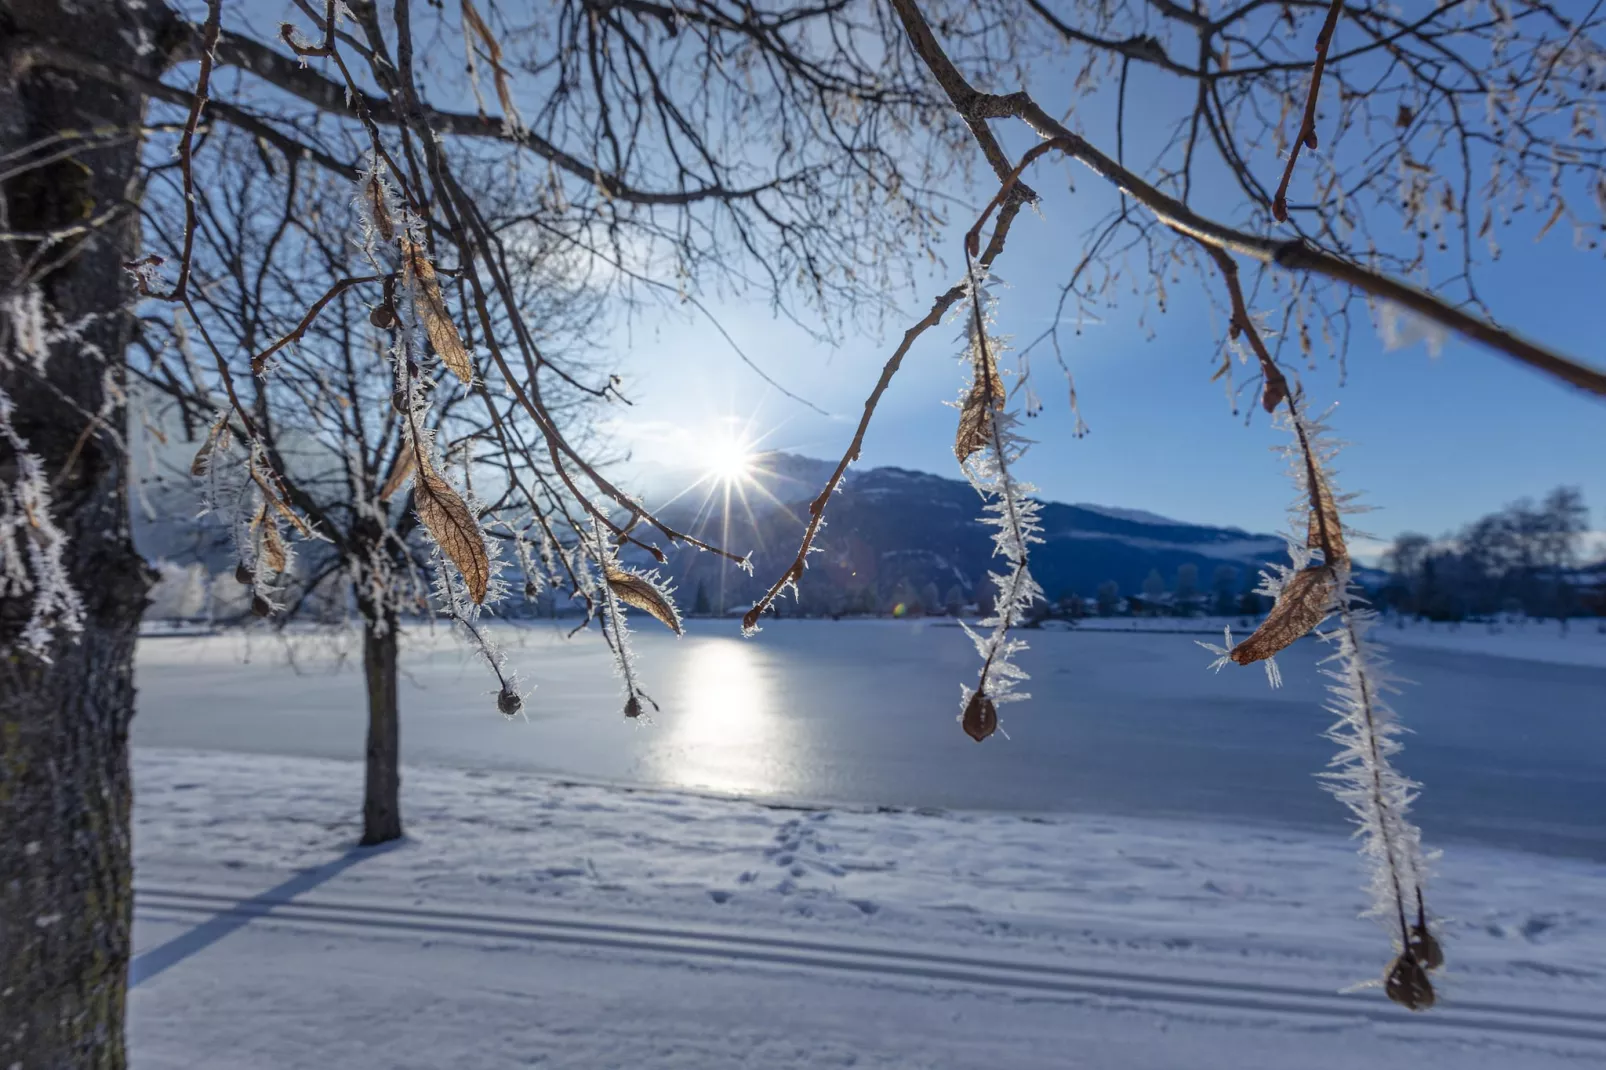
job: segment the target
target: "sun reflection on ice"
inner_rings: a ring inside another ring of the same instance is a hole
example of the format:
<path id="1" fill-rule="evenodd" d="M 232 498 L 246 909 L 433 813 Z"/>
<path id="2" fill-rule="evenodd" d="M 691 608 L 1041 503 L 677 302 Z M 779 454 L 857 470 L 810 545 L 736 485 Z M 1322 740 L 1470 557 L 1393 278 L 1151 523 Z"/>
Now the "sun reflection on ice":
<path id="1" fill-rule="evenodd" d="M 674 701 L 667 704 L 659 719 L 664 731 L 663 749 L 657 761 L 661 778 L 674 785 L 735 793 L 772 793 L 787 790 L 790 781 L 783 771 L 789 733 L 772 700 L 773 675 L 766 663 L 764 651 L 754 643 L 734 638 L 688 638 L 681 643 Z"/>

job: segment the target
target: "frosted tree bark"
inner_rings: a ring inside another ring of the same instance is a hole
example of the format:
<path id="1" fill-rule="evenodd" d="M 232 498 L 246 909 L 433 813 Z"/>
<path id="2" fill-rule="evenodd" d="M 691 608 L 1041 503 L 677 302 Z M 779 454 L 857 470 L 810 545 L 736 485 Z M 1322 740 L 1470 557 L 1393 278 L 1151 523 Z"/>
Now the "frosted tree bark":
<path id="1" fill-rule="evenodd" d="M 14 1070 L 126 1066 L 123 1031 L 131 914 L 130 789 L 127 737 L 134 701 L 132 663 L 138 621 L 150 580 L 129 539 L 126 464 L 114 440 L 125 430 L 120 395 L 122 357 L 133 327 L 122 265 L 137 249 L 137 217 L 130 211 L 97 233 L 54 244 L 34 269 L 47 329 L 74 328 L 52 338 L 42 372 L 18 359 L 0 360 L 0 385 L 15 403 L 13 426 L 49 474 L 56 523 L 69 539 L 64 571 L 85 605 L 82 635 L 51 640 L 45 661 L 15 648 L 31 609 L 28 593 L 0 594 L 0 1067 Z M 138 131 L 145 103 L 137 95 L 58 73 L 33 62 L 30 45 L 62 40 L 153 75 L 160 71 L 166 8 L 107 0 L 0 0 L 0 159 L 48 136 L 102 126 Z M 128 200 L 139 149 L 137 138 L 94 149 L 95 142 L 67 140 L 71 155 L 6 179 L 0 204 L 0 230 L 40 234 L 82 222 Z M 13 296 L 37 241 L 0 242 L 0 296 Z M 13 349 L 25 310 L 10 301 L 0 303 L 0 342 Z M 16 448 L 0 444 L 0 479 L 17 475 Z"/>

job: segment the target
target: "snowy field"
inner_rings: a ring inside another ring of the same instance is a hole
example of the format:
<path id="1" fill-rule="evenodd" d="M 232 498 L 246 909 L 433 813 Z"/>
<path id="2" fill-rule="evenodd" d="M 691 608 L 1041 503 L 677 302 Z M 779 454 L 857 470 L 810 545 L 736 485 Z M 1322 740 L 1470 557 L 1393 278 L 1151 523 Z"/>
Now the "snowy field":
<path id="1" fill-rule="evenodd" d="M 408 764 L 558 774 L 590 782 L 682 788 L 812 803 L 1175 818 L 1272 826 L 1284 830 L 1343 832 L 1344 814 L 1313 778 L 1331 758 L 1316 642 L 1302 642 L 1280 657 L 1286 686 L 1273 692 L 1258 669 L 1205 670 L 1210 658 L 1191 635 L 1039 631 L 1021 662 L 1031 671 L 1033 700 L 1004 708 L 1004 737 L 976 746 L 956 726 L 960 682 L 974 678 L 975 654 L 959 629 L 937 622 L 776 622 L 752 642 L 736 638 L 734 621 L 694 621 L 685 640 L 644 628 L 636 639 L 643 677 L 663 708 L 650 725 L 625 722 L 605 651 L 594 634 L 567 641 L 551 625 L 496 629 L 528 688 L 528 721 L 507 722 L 496 713 L 486 673 L 446 633 L 409 632 L 401 688 L 403 758 Z M 1399 674 L 1414 681 L 1396 701 L 1411 734 L 1399 765 L 1426 786 L 1418 810 L 1428 844 L 1501 846 L 1606 861 L 1606 665 L 1571 664 L 1553 651 L 1600 650 L 1606 638 L 1581 625 L 1563 639 L 1549 626 L 1530 625 L 1521 635 L 1408 629 L 1395 652 Z M 361 677 L 349 637 L 317 635 L 284 643 L 266 636 L 147 639 L 139 649 L 135 746 L 348 759 L 362 755 L 364 723 Z M 1500 654 L 1432 646 L 1501 640 Z"/>
<path id="2" fill-rule="evenodd" d="M 1599 1067 L 1606 1058 L 1606 865 L 1467 846 L 1446 853 L 1432 888 L 1449 958 L 1438 1010 L 1418 1016 L 1389 1004 L 1377 990 L 1338 992 L 1381 971 L 1388 940 L 1373 923 L 1358 920 L 1360 864 L 1343 836 L 1164 819 L 784 808 L 681 792 L 582 785 L 527 773 L 407 768 L 403 782 L 409 838 L 388 850 L 352 849 L 362 773 L 358 762 L 149 749 L 136 750 L 136 954 L 130 998 L 132 1066 L 390 1070 L 443 1067 L 726 1068 L 1118 1068 L 1122 1070 L 1352 1070 L 1391 1066 L 1493 1070 Z"/>

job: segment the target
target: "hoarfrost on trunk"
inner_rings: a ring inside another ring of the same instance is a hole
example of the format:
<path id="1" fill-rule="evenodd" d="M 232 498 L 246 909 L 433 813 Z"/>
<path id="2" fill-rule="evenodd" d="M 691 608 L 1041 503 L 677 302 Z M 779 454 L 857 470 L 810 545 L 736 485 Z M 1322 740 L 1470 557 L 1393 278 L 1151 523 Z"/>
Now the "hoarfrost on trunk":
<path id="1" fill-rule="evenodd" d="M 10 485 L 0 481 L 0 592 L 9 597 L 31 595 L 30 613 L 19 638 L 20 648 L 46 661 L 53 630 L 76 636 L 83 628 L 84 607 L 67 574 L 64 556 L 66 536 L 53 520 L 53 502 L 42 459 L 31 451 L 12 423 L 14 404 L 9 395 L 0 389 L 0 437 L 13 453 L 16 476 Z"/>

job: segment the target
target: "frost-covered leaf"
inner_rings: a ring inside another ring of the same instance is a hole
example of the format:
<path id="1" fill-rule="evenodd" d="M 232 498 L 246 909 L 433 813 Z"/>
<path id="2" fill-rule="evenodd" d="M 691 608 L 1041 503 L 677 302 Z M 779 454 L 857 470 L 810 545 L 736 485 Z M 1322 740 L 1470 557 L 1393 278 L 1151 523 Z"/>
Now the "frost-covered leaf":
<path id="1" fill-rule="evenodd" d="M 411 480 L 416 464 L 416 450 L 412 447 L 403 450 L 378 494 L 378 501 L 388 502 Z"/>
<path id="2" fill-rule="evenodd" d="M 983 353 L 975 361 L 975 378 L 961 408 L 954 448 L 957 459 L 962 463 L 975 453 L 986 448 L 992 436 L 992 415 L 1006 403 L 1006 393 L 1002 380 L 990 355 Z"/>
<path id="3" fill-rule="evenodd" d="M 1335 588 L 1335 574 L 1332 568 L 1324 565 L 1305 568 L 1294 574 L 1284 587 L 1275 605 L 1256 631 L 1231 651 L 1232 660 L 1241 665 L 1247 665 L 1273 656 L 1307 634 L 1326 617 L 1330 609 Z"/>
<path id="4" fill-rule="evenodd" d="M 208 434 L 195 456 L 190 467 L 191 476 L 198 477 L 205 475 L 214 452 L 218 447 L 226 429 L 227 414 L 221 414 L 210 427 Z"/>
<path id="5" fill-rule="evenodd" d="M 1268 377 L 1264 386 L 1262 398 L 1263 409 L 1268 413 L 1274 412 L 1279 404 L 1286 399 L 1287 395 L 1286 381 L 1280 377 Z"/>
<path id="6" fill-rule="evenodd" d="M 386 243 L 395 239 L 395 226 L 390 214 L 389 197 L 381 170 L 376 166 L 370 172 L 362 185 L 362 194 L 365 201 L 364 208 L 375 229 Z"/>
<path id="7" fill-rule="evenodd" d="M 1310 480 L 1310 491 L 1311 503 L 1308 521 L 1307 544 L 1308 549 L 1322 551 L 1325 563 L 1335 566 L 1348 562 L 1349 557 L 1343 534 L 1343 527 L 1338 506 L 1330 485 L 1324 475 L 1318 472 Z"/>
<path id="8" fill-rule="evenodd" d="M 471 383 L 473 379 L 473 366 L 444 300 L 435 269 L 424 250 L 413 242 L 404 240 L 403 245 L 409 272 L 412 278 L 417 306 L 431 344 L 445 365 L 463 382 Z"/>
<path id="9" fill-rule="evenodd" d="M 621 569 L 609 564 L 606 570 L 606 580 L 613 593 L 624 603 L 648 613 L 679 635 L 683 631 L 679 613 L 667 593 L 649 577 Z"/>
<path id="10" fill-rule="evenodd" d="M 274 481 L 266 477 L 254 459 L 250 466 L 250 475 L 262 494 L 264 502 L 271 507 L 304 537 L 310 539 L 317 538 L 310 526 L 280 497 L 279 491 L 274 485 Z"/>
<path id="11" fill-rule="evenodd" d="M 476 604 L 484 603 L 490 577 L 490 563 L 478 524 L 463 498 L 436 472 L 426 468 L 419 472 L 415 482 L 415 506 L 420 520 L 463 577 L 472 601 Z"/>
<path id="12" fill-rule="evenodd" d="M 265 518 L 262 527 L 262 538 L 261 561 L 275 574 L 284 572 L 288 564 L 288 552 L 283 540 L 271 518 Z"/>

